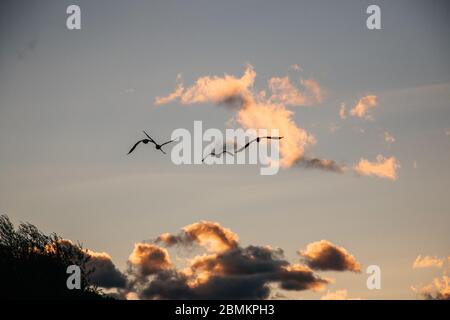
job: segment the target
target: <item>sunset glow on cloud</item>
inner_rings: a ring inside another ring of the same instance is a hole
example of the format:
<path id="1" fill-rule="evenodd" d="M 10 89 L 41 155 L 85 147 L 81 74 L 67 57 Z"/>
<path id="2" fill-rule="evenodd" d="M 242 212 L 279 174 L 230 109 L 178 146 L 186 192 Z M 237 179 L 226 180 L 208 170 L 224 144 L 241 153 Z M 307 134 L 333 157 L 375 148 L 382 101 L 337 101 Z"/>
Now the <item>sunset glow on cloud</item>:
<path id="1" fill-rule="evenodd" d="M 363 158 L 354 166 L 354 170 L 358 175 L 373 176 L 394 180 L 398 179 L 397 171 L 400 165 L 395 157 L 386 158 L 382 155 L 378 155 L 375 162 L 371 162 Z"/>
<path id="2" fill-rule="evenodd" d="M 364 119 L 372 119 L 372 117 L 369 113 L 371 109 L 375 108 L 377 106 L 378 102 L 377 96 L 373 95 L 368 95 L 359 99 L 359 100 L 355 106 L 355 107 L 350 110 L 350 115 L 356 117 Z"/>

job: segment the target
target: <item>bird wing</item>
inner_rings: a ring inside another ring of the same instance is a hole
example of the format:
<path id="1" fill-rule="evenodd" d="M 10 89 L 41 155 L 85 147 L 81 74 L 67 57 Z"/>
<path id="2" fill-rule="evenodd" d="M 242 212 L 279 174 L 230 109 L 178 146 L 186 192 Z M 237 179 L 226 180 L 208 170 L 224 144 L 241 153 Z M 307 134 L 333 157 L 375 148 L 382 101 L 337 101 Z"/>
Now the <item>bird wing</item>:
<path id="1" fill-rule="evenodd" d="M 171 140 L 169 141 L 168 141 L 160 145 L 161 147 L 174 141 L 176 140 Z"/>
<path id="2" fill-rule="evenodd" d="M 253 142 L 257 140 L 258 139 L 254 139 L 248 142 L 241 148 L 236 151 L 236 153 L 239 152 L 243 151 L 245 149 Z"/>
<path id="3" fill-rule="evenodd" d="M 143 131 L 146 136 L 147 136 L 150 141 L 151 142 L 155 144 L 156 146 L 157 143 L 144 131 Z"/>
<path id="4" fill-rule="evenodd" d="M 260 138 L 273 139 L 278 139 L 279 140 L 283 138 L 284 137 L 279 137 L 265 136 L 267 137 L 262 137 Z"/>
<path id="5" fill-rule="evenodd" d="M 129 154 L 133 152 L 134 150 L 143 140 L 141 140 L 135 143 L 135 144 L 128 153 Z"/>
<path id="6" fill-rule="evenodd" d="M 214 153 L 215 153 L 214 148 L 213 151 L 205 156 L 203 157 L 202 161 L 203 163 L 205 159 L 210 156 Z"/>

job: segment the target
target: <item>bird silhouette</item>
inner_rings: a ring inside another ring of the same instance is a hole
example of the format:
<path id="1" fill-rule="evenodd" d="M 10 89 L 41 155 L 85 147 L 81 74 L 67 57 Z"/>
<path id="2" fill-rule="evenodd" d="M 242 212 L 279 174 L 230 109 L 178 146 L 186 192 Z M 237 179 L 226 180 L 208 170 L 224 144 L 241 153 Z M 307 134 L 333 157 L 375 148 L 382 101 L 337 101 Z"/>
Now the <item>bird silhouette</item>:
<path id="1" fill-rule="evenodd" d="M 227 152 L 226 145 L 225 143 L 222 150 L 223 151 L 216 153 L 216 151 L 214 147 L 211 152 L 202 159 L 202 162 L 204 162 L 204 160 L 210 156 L 216 156 L 214 157 L 218 158 L 224 154 L 224 153 L 228 154 L 232 156 L 234 156 L 234 154 L 228 151 Z"/>
<path id="2" fill-rule="evenodd" d="M 147 144 L 150 142 L 154 144 L 156 150 L 160 150 L 163 154 L 166 154 L 166 152 L 161 148 L 165 145 L 170 143 L 174 141 L 175 140 L 172 140 L 159 144 L 144 131 L 143 130 L 144 134 L 148 137 L 148 139 L 146 138 L 139 141 L 134 145 L 128 153 L 128 154 L 132 153 L 135 149 L 140 143 Z"/>
<path id="3" fill-rule="evenodd" d="M 285 137 L 276 137 L 268 136 L 264 136 L 262 137 L 258 137 L 246 143 L 244 146 L 237 150 L 235 150 L 235 154 L 236 153 L 240 152 L 244 150 L 252 143 L 256 141 L 258 144 L 261 140 L 262 139 L 268 139 L 268 140 L 272 139 L 276 140 L 280 140 Z"/>

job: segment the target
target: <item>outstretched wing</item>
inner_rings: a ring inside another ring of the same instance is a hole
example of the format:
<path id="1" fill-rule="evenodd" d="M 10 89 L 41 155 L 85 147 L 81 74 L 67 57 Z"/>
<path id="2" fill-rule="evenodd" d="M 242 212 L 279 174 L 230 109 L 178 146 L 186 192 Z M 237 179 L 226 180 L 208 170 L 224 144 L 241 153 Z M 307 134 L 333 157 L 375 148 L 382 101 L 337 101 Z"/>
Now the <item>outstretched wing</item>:
<path id="1" fill-rule="evenodd" d="M 174 141 L 176 140 L 171 140 L 166 142 L 162 144 L 161 143 L 161 147 Z"/>
<path id="2" fill-rule="evenodd" d="M 277 137 L 267 136 L 262 138 L 271 139 L 275 139 L 280 140 L 285 137 L 280 136 L 282 137 Z"/>
<path id="3" fill-rule="evenodd" d="M 204 157 L 202 160 L 202 164 L 204 161 L 204 160 L 213 154 L 215 154 L 214 149 L 213 150 L 213 151 L 205 156 Z"/>
<path id="4" fill-rule="evenodd" d="M 254 139 L 248 142 L 242 147 L 235 152 L 236 153 L 240 152 L 244 150 L 253 142 L 257 140 L 258 139 Z"/>
<path id="5" fill-rule="evenodd" d="M 147 136 L 150 141 L 151 142 L 155 144 L 156 146 L 156 142 L 144 131 L 143 131 L 146 136 Z"/>
<path id="6" fill-rule="evenodd" d="M 135 149 L 143 140 L 141 140 L 137 142 L 131 149 L 128 153 L 128 154 L 132 153 Z"/>

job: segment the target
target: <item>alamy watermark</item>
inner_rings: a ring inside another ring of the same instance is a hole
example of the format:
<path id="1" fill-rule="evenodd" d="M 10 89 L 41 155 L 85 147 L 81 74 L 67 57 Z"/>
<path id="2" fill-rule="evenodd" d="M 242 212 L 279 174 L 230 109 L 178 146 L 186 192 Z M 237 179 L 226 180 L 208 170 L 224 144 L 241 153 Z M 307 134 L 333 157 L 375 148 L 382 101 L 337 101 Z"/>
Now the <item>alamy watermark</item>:
<path id="1" fill-rule="evenodd" d="M 249 129 L 245 130 L 241 128 L 237 129 L 226 129 L 224 134 L 221 130 L 214 128 L 203 129 L 202 121 L 194 121 L 193 132 L 191 133 L 188 129 L 182 128 L 175 129 L 170 136 L 174 141 L 170 156 L 173 163 L 177 165 L 189 165 L 193 164 L 220 165 L 245 164 L 260 165 L 260 175 L 275 175 L 279 170 L 280 155 L 279 148 L 280 140 L 285 137 L 281 137 L 278 129 Z"/>

